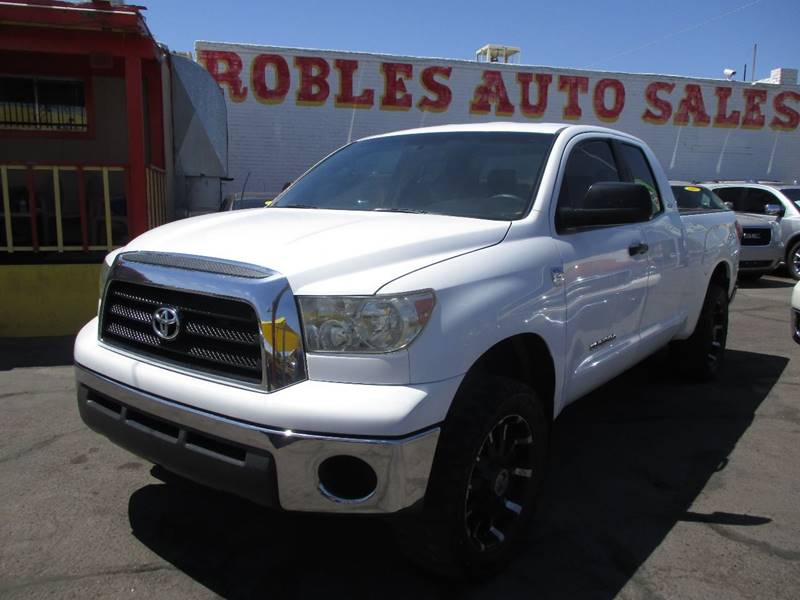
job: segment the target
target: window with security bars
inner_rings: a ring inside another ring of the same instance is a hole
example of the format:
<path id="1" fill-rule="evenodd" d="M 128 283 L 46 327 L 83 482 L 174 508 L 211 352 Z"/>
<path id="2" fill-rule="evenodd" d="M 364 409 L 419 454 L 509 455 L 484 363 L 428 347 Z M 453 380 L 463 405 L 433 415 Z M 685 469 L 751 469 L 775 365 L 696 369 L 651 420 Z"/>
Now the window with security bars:
<path id="1" fill-rule="evenodd" d="M 47 131 L 85 132 L 88 128 L 88 119 L 86 103 L 85 84 L 83 80 L 11 76 L 0 76 L 0 129 Z"/>

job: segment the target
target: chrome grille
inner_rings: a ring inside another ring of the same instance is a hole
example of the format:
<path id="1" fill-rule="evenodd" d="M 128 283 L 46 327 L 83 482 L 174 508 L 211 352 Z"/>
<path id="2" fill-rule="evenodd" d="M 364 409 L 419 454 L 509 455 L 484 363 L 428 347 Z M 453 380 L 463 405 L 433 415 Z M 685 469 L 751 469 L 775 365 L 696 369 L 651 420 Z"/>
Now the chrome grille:
<path id="1" fill-rule="evenodd" d="M 122 281 L 111 281 L 107 289 L 102 316 L 101 334 L 104 342 L 139 354 L 210 374 L 252 383 L 262 383 L 262 359 L 259 321 L 253 309 L 248 303 L 236 300 Z M 153 330 L 153 313 L 160 307 L 176 308 L 181 317 L 178 336 L 170 342 L 161 338 Z"/>

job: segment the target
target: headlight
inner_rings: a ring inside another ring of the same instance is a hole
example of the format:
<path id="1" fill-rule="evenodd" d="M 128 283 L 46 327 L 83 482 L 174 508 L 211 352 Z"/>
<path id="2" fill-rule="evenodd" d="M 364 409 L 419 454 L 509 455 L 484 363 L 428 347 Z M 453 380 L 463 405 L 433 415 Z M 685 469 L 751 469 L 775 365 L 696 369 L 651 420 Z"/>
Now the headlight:
<path id="1" fill-rule="evenodd" d="M 304 327 L 306 347 L 308 352 L 376 353 L 392 352 L 408 346 L 420 333 L 431 316 L 435 303 L 435 296 L 432 290 L 398 295 L 359 297 L 331 296 L 318 296 L 300 297 L 299 301 Z"/>

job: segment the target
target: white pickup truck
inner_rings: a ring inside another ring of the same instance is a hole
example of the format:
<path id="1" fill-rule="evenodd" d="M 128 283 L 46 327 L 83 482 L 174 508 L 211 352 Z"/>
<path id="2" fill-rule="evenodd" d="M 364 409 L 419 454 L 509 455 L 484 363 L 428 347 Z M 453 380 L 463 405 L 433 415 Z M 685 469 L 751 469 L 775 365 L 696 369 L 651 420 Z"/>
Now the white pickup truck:
<path id="1" fill-rule="evenodd" d="M 311 168 L 268 207 L 199 217 L 160 226 L 109 255 L 104 262 L 99 313 L 76 337 L 75 356 L 79 410 L 85 423 L 120 446 L 187 478 L 282 510 L 330 513 L 395 513 L 401 537 L 429 567 L 454 572 L 487 573 L 505 562 L 523 529 L 543 480 L 551 421 L 569 404 L 668 344 L 677 345 L 679 364 L 695 377 L 712 378 L 724 355 L 730 299 L 734 295 L 741 234 L 731 211 L 713 210 L 680 216 L 668 182 L 651 150 L 636 138 L 603 127 L 490 123 L 428 128 L 372 137 L 349 144 Z"/>

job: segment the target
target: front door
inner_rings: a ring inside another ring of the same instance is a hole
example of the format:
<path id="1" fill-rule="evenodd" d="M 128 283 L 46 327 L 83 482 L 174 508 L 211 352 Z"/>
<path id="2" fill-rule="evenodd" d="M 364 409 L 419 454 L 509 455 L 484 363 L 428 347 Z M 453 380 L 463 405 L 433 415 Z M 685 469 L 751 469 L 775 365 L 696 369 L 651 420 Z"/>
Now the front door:
<path id="1" fill-rule="evenodd" d="M 637 361 L 636 350 L 640 322 L 647 293 L 648 259 L 642 224 L 621 224 L 609 226 L 563 230 L 556 226 L 556 240 L 563 262 L 567 321 L 566 325 L 565 400 L 571 401 L 622 372 Z M 562 174 L 557 207 L 587 208 L 584 201 L 587 190 L 596 182 L 622 180 L 616 157 L 608 139 L 583 137 L 567 148 L 568 158 Z"/>

